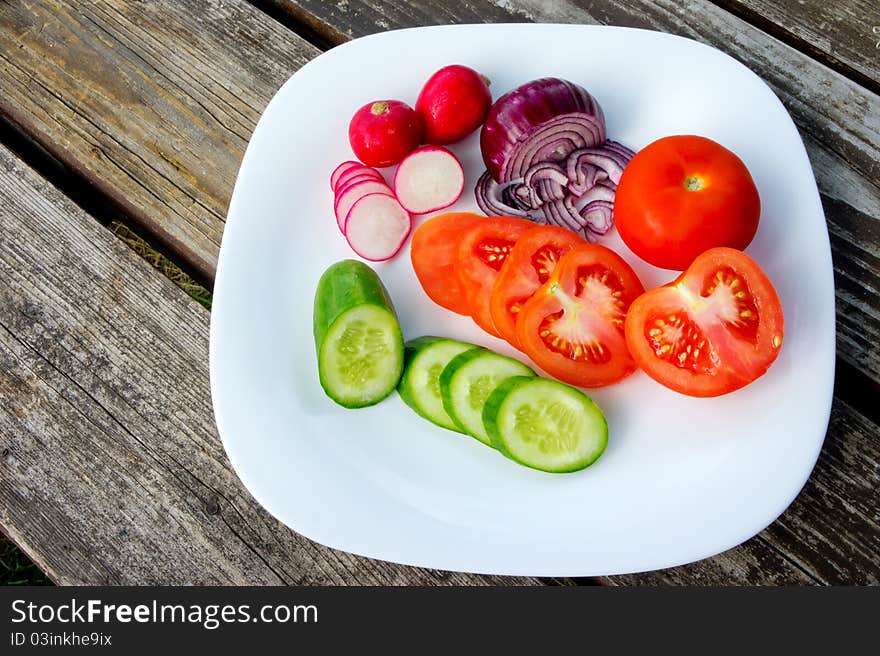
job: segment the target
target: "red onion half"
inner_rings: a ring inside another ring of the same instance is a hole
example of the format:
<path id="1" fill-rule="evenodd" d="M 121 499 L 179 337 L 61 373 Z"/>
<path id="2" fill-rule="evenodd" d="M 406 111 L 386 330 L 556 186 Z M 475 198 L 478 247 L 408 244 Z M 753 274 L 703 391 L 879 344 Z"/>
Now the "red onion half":
<path id="1" fill-rule="evenodd" d="M 603 112 L 597 101 L 583 88 L 571 82 L 555 78 L 541 78 L 521 86 L 500 97 L 493 105 L 483 125 L 480 137 L 481 150 L 485 164 L 495 180 L 500 183 L 523 176 L 534 163 L 564 161 L 573 150 L 597 146 L 605 143 L 605 124 Z"/>

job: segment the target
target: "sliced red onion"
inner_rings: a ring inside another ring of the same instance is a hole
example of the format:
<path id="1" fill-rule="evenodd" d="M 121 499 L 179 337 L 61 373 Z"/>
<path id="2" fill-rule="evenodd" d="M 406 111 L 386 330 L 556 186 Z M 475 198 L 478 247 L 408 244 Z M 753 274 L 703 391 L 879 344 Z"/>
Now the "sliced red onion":
<path id="1" fill-rule="evenodd" d="M 544 216 L 540 209 L 531 211 L 522 209 L 505 201 L 506 192 L 513 186 L 522 183 L 518 181 L 499 185 L 487 170 L 478 180 L 475 190 L 475 196 L 478 207 L 488 216 L 512 216 L 524 218 L 540 223 L 545 223 Z"/>
<path id="2" fill-rule="evenodd" d="M 605 125 L 603 113 L 598 103 L 585 89 L 571 82 L 555 78 L 542 78 L 523 85 L 500 97 L 493 105 L 482 128 L 480 140 L 482 155 L 488 169 L 498 183 L 524 177 L 526 170 L 538 162 L 564 160 L 574 149 L 594 147 L 605 142 Z"/>
<path id="3" fill-rule="evenodd" d="M 604 114 L 595 99 L 580 86 L 557 78 L 542 78 L 517 88 L 498 99 L 491 109 L 481 132 L 481 149 L 487 169 L 476 186 L 477 203 L 486 214 L 504 214 L 565 227 L 592 239 L 608 231 L 612 226 L 614 195 L 623 171 L 635 152 L 615 141 L 605 139 Z"/>
<path id="4" fill-rule="evenodd" d="M 625 161 L 627 163 L 635 155 L 635 151 L 616 141 L 612 140 L 607 140 L 602 147 L 607 150 L 618 153 Z"/>
<path id="5" fill-rule="evenodd" d="M 584 230 L 583 221 L 579 213 L 572 203 L 570 195 L 564 198 L 559 200 L 550 201 L 544 204 L 543 211 L 548 223 L 560 226 L 571 230 L 574 232 L 582 234 L 586 237 L 586 231 Z"/>
<path id="6" fill-rule="evenodd" d="M 522 180 L 515 180 L 502 184 L 502 193 L 501 197 L 504 202 L 525 211 L 532 209 L 537 209 L 537 206 L 532 208 L 529 189 L 522 184 Z"/>
<path id="7" fill-rule="evenodd" d="M 499 173 L 501 181 L 524 177 L 526 171 L 534 164 L 544 162 L 564 162 L 572 151 L 596 145 L 604 140 L 604 126 L 599 125 L 594 118 L 586 115 L 569 114 L 552 119 L 532 132 L 528 139 L 518 146 L 505 161 Z"/>
<path id="8" fill-rule="evenodd" d="M 570 181 L 568 187 L 569 191 L 576 196 L 584 193 L 591 188 L 598 184 L 610 182 L 607 171 L 603 168 L 587 161 L 578 155 L 583 151 L 574 151 L 568 161 L 569 165 L 567 167 Z M 576 166 L 571 165 L 573 159 L 577 159 Z"/>
<path id="9" fill-rule="evenodd" d="M 562 199 L 567 193 L 566 188 L 569 181 L 567 176 L 561 167 L 549 162 L 542 162 L 531 167 L 524 176 L 521 187 L 517 187 L 515 194 L 519 199 L 525 196 L 519 190 L 525 188 L 529 201 L 529 206 L 533 209 L 538 209 L 545 201 Z"/>
<path id="10" fill-rule="evenodd" d="M 610 182 L 616 188 L 628 160 L 624 160 L 621 156 L 616 153 L 603 148 L 586 148 L 573 151 L 566 161 L 566 174 L 569 181 L 568 188 L 575 195 L 581 195 L 597 184 Z"/>
<path id="11" fill-rule="evenodd" d="M 577 211 L 579 212 L 589 204 L 596 201 L 603 201 L 613 203 L 615 195 L 615 189 L 604 184 L 597 184 L 581 195 L 573 198 L 573 204 Z"/>
<path id="12" fill-rule="evenodd" d="M 579 213 L 584 225 L 584 236 L 591 241 L 595 240 L 590 238 L 592 235 L 599 236 L 606 234 L 613 225 L 613 202 L 598 200 L 590 203 L 583 207 Z"/>

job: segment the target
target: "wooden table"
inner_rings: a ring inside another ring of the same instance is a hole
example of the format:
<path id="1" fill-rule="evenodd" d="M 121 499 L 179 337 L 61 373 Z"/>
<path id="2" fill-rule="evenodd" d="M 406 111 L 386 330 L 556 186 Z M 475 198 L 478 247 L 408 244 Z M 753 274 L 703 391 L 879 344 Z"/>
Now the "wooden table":
<path id="1" fill-rule="evenodd" d="M 681 34 L 716 46 L 749 66 L 771 85 L 798 124 L 815 171 L 831 235 L 837 291 L 838 354 L 834 404 L 825 445 L 813 475 L 793 505 L 772 526 L 744 544 L 711 559 L 669 570 L 601 579 L 602 584 L 880 584 L 878 383 L 880 379 L 880 9 L 875 0 L 630 0 L 418 2 L 407 0 L 297 0 L 22 1 L 0 2 L 0 501 L 0 526 L 54 581 L 67 584 L 279 584 L 510 584 L 569 583 L 525 578 L 484 577 L 412 568 L 360 558 L 316 545 L 276 522 L 249 496 L 230 467 L 215 430 L 208 383 L 208 311 L 124 244 L 106 226 L 117 221 L 147 237 L 162 253 L 211 286 L 229 198 L 246 143 L 264 106 L 283 81 L 311 58 L 346 39 L 393 28 L 442 23 L 535 21 L 636 26 Z"/>

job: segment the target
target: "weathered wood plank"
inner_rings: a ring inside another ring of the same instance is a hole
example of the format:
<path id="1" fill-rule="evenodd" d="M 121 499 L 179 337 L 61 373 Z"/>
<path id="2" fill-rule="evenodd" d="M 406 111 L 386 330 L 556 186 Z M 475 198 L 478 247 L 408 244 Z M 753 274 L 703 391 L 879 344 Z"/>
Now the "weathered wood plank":
<path id="1" fill-rule="evenodd" d="M 212 280 L 232 185 L 251 131 L 270 96 L 291 74 L 319 51 L 243 0 L 194 4 L 180 0 L 83 2 L 55 0 L 36 3 L 0 2 L 0 110 L 34 136 L 47 150 L 111 197 L 207 278 Z"/>
<path id="2" fill-rule="evenodd" d="M 843 2 L 829 2 L 825 0 L 717 0 L 720 5 L 733 11 L 747 20 L 779 36 L 795 46 L 853 76 L 859 81 L 871 84 L 876 89 L 880 84 L 880 59 L 877 45 L 880 41 L 880 5 L 874 0 L 847 0 Z"/>
<path id="3" fill-rule="evenodd" d="M 731 54 L 762 76 L 779 96 L 797 123 L 806 145 L 822 196 L 831 235 L 838 292 L 838 351 L 844 359 L 880 382 L 880 219 L 880 97 L 705 0 L 606 0 L 600 3 L 577 1 L 502 0 L 465 3 L 423 3 L 412 0 L 348 0 L 344 3 L 326 3 L 319 0 L 269 0 L 274 7 L 299 20 L 327 23 L 325 38 L 338 41 L 394 28 L 447 23 L 522 21 L 620 25 L 660 30 L 696 39 Z"/>
<path id="4" fill-rule="evenodd" d="M 227 461 L 214 424 L 208 380 L 208 312 L 135 255 L 96 222 L 0 146 L 0 352 L 0 525 L 56 581 L 67 584 L 494 584 L 536 584 L 536 579 L 474 576 L 404 567 L 326 549 L 292 532 L 263 511 L 242 486 Z"/>
<path id="5" fill-rule="evenodd" d="M 822 452 L 813 473 L 801 493 L 779 519 L 748 543 L 713 558 L 682 567 L 642 574 L 606 578 L 601 582 L 615 585 L 676 584 L 723 584 L 732 580 L 781 584 L 796 582 L 785 579 L 785 569 L 777 569 L 780 560 L 789 567 L 793 565 L 815 582 L 834 585 L 877 585 L 880 581 L 880 502 L 876 493 L 880 484 L 880 428 L 838 398 L 834 403 L 828 432 Z M 759 542 L 766 549 L 744 552 L 743 547 Z"/>
<path id="6" fill-rule="evenodd" d="M 77 3 L 54 0 L 40 4 L 4 3 L 0 8 L 0 108 L 14 117 L 48 149 L 90 179 L 209 278 L 213 272 L 225 211 L 242 150 L 262 107 L 285 78 L 318 51 L 241 0 L 209 4 L 201 13 L 179 0 L 144 3 L 112 1 Z M 877 220 L 880 210 L 880 98 L 708 2 L 616 0 L 599 3 L 522 0 L 468 3 L 426 3 L 392 0 L 348 0 L 343 4 L 312 0 L 264 0 L 333 41 L 391 28 L 438 23 L 523 20 L 615 24 L 660 29 L 705 41 L 742 60 L 771 84 L 793 115 L 805 139 L 823 197 L 833 241 L 838 289 L 839 351 L 846 360 L 880 382 L 880 285 Z"/>

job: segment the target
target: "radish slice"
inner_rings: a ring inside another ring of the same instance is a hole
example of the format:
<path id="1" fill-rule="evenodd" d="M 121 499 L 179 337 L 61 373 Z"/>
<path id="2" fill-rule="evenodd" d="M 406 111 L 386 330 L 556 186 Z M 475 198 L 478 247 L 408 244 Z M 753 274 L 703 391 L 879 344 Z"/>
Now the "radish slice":
<path id="1" fill-rule="evenodd" d="M 447 149 L 437 146 L 426 146 L 412 152 L 400 163 L 394 178 L 394 189 L 397 199 L 405 209 L 414 214 L 423 214 L 445 208 L 455 203 L 461 195 L 464 185 L 464 172 L 458 159 Z"/>
<path id="2" fill-rule="evenodd" d="M 356 178 L 366 176 L 385 183 L 384 177 L 376 170 L 362 165 L 358 167 L 352 167 L 339 176 L 335 188 L 335 193 L 340 193 L 342 187 L 346 185 Z"/>
<path id="3" fill-rule="evenodd" d="M 361 198 L 366 195 L 378 193 L 393 197 L 393 193 L 386 183 L 371 180 L 367 180 L 353 185 L 347 186 L 343 192 L 337 195 L 334 205 L 334 211 L 336 216 L 337 224 L 342 232 L 345 233 L 345 219 L 353 205 Z"/>
<path id="4" fill-rule="evenodd" d="M 343 162 L 336 167 L 331 174 L 330 179 L 330 185 L 332 190 L 336 189 L 338 181 L 341 175 L 354 167 L 358 167 L 363 166 L 360 162 L 348 160 Z"/>
<path id="5" fill-rule="evenodd" d="M 362 196 L 351 208 L 345 221 L 345 234 L 349 244 L 356 253 L 365 259 L 373 261 L 381 261 L 391 259 L 403 246 L 412 228 L 412 220 L 410 215 L 394 197 L 379 193 Z"/>
<path id="6" fill-rule="evenodd" d="M 335 193 L 337 197 L 344 193 L 349 187 L 365 182 L 378 182 L 382 184 L 386 184 L 384 180 L 379 176 L 365 173 L 346 177 L 342 177 L 337 187 Z"/>

